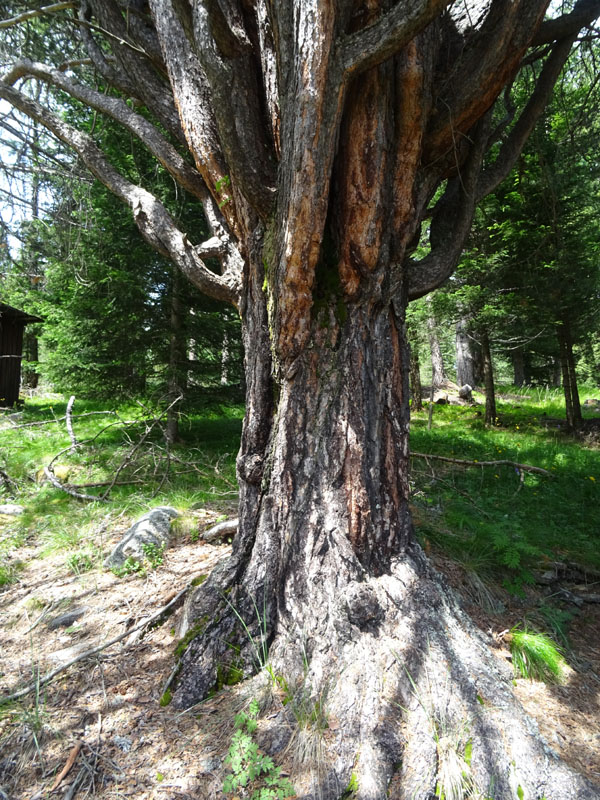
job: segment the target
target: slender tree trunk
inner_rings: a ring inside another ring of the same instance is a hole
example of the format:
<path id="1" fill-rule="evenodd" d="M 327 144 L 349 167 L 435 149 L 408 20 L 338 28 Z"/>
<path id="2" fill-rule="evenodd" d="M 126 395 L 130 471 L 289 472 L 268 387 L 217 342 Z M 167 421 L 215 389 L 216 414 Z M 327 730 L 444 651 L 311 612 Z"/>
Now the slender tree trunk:
<path id="1" fill-rule="evenodd" d="M 472 340 L 468 333 L 469 323 L 467 317 L 461 317 L 456 324 L 456 360 L 457 382 L 459 386 L 463 386 L 467 384 L 474 388 L 477 384 L 475 377 L 472 350 Z"/>
<path id="2" fill-rule="evenodd" d="M 484 382 L 486 399 L 485 410 L 485 424 L 489 426 L 493 425 L 496 419 L 495 386 L 494 380 L 493 365 L 487 329 L 483 328 L 480 334 L 480 339 L 483 357 L 484 371 Z"/>
<path id="3" fill-rule="evenodd" d="M 565 402 L 567 423 L 569 427 L 574 428 L 581 424 L 582 417 L 576 377 L 572 341 L 570 330 L 569 322 L 561 321 L 557 327 L 557 337 L 559 345 L 560 361 Z"/>
<path id="4" fill-rule="evenodd" d="M 230 349 L 230 343 L 228 331 L 224 329 L 222 340 L 221 363 L 221 373 L 220 382 L 222 386 L 227 386 L 229 383 L 229 376 L 231 356 Z"/>
<path id="5" fill-rule="evenodd" d="M 527 355 L 522 348 L 518 348 L 511 351 L 511 357 L 513 369 L 513 382 L 515 386 L 523 387 L 530 383 L 530 378 L 527 367 L 526 360 Z"/>
<path id="6" fill-rule="evenodd" d="M 182 397 L 185 392 L 186 376 L 182 365 L 186 363 L 186 344 L 184 336 L 184 305 L 181 298 L 183 275 L 175 268 L 172 272 L 172 282 L 170 308 L 170 327 L 167 400 L 169 406 L 165 436 L 167 441 L 172 444 L 178 439 L 179 413 L 177 398 Z"/>
<path id="7" fill-rule="evenodd" d="M 556 388 L 560 388 L 562 383 L 562 364 L 560 354 L 559 357 L 553 359 L 550 378 L 550 385 Z"/>
<path id="8" fill-rule="evenodd" d="M 431 308 L 431 296 L 429 295 L 426 299 L 429 311 L 427 319 L 427 325 L 431 356 L 432 372 L 432 383 L 436 388 L 444 385 L 447 381 L 439 339 L 437 333 L 437 324 Z"/>
<path id="9" fill-rule="evenodd" d="M 410 386 L 412 402 L 411 407 L 411 411 L 422 411 L 423 407 L 422 400 L 422 387 L 420 373 L 420 368 L 418 348 L 415 346 L 410 346 Z"/>

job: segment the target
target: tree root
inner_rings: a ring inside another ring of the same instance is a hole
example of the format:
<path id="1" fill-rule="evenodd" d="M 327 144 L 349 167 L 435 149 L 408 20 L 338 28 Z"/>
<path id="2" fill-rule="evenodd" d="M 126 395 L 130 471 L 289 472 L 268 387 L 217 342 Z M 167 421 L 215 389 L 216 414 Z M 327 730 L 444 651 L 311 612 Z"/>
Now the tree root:
<path id="1" fill-rule="evenodd" d="M 204 612 L 203 635 L 194 639 L 182 661 L 181 681 L 174 697 L 181 708 L 204 697 L 217 681 L 220 659 L 230 666 L 236 660 L 246 675 L 263 668 L 264 682 L 284 695 L 285 703 L 270 721 L 271 725 L 292 723 L 296 730 L 287 747 L 295 752 L 293 781 L 298 798 L 341 798 L 350 786 L 357 800 L 429 800 L 434 797 L 506 800 L 599 800 L 600 790 L 565 765 L 543 741 L 534 722 L 527 717 L 512 692 L 512 672 L 464 614 L 452 592 L 444 587 L 416 545 L 390 565 L 389 574 L 340 583 L 339 575 L 324 577 L 320 584 L 307 587 L 306 603 L 273 619 L 265 602 L 265 616 L 261 619 L 261 603 L 233 589 L 225 596 L 216 587 L 231 586 L 236 570 L 226 566 L 206 590 L 203 584 L 187 609 Z M 210 604 L 219 609 L 217 615 L 210 616 Z M 320 613 L 325 603 L 329 613 Z"/>

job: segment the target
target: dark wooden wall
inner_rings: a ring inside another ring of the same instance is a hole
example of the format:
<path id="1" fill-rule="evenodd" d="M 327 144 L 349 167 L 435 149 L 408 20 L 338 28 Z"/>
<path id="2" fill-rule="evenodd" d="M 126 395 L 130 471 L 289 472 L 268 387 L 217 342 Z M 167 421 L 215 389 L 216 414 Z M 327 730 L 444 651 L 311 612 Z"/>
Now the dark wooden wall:
<path id="1" fill-rule="evenodd" d="M 0 406 L 7 407 L 13 406 L 19 398 L 20 376 L 24 328 L 28 322 L 40 321 L 40 319 L 0 303 Z"/>

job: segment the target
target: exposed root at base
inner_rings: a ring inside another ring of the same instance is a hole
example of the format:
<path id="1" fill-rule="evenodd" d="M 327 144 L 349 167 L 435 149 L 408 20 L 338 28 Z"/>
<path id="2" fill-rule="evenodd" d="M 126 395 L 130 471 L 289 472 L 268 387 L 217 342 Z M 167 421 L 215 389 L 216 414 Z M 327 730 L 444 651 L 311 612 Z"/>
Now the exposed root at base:
<path id="1" fill-rule="evenodd" d="M 262 678 L 254 684 L 278 694 L 284 705 L 271 721 L 271 726 L 286 726 L 291 732 L 286 745 L 294 755 L 295 770 L 292 779 L 299 799 L 355 797 L 359 800 L 429 800 L 434 797 L 456 800 L 471 798 L 502 800 L 599 800 L 600 790 L 566 766 L 542 740 L 534 722 L 526 716 L 512 692 L 512 671 L 493 654 L 484 638 L 463 613 L 452 593 L 443 586 L 417 546 L 393 564 L 389 574 L 340 585 L 334 581 L 311 586 L 311 602 L 288 608 L 273 624 L 268 614 L 253 627 L 246 621 L 242 627 L 250 643 L 236 652 L 250 654 L 269 639 L 268 661 L 265 648 Z M 212 620 L 187 661 L 186 670 L 198 669 L 195 685 L 208 687 L 218 671 L 215 664 L 239 634 L 240 622 L 251 607 L 247 602 L 242 612 L 221 600 L 221 621 Z M 326 606 L 330 612 L 320 617 L 313 612 Z"/>

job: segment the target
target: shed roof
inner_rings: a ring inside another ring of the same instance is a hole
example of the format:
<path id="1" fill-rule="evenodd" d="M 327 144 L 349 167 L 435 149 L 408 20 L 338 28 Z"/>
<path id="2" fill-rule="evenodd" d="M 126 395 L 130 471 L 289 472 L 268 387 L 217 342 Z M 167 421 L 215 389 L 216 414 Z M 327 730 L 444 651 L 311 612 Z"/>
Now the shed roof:
<path id="1" fill-rule="evenodd" d="M 6 317 L 24 324 L 43 321 L 38 317 L 12 307 L 3 303 L 0 303 L 0 319 Z"/>

